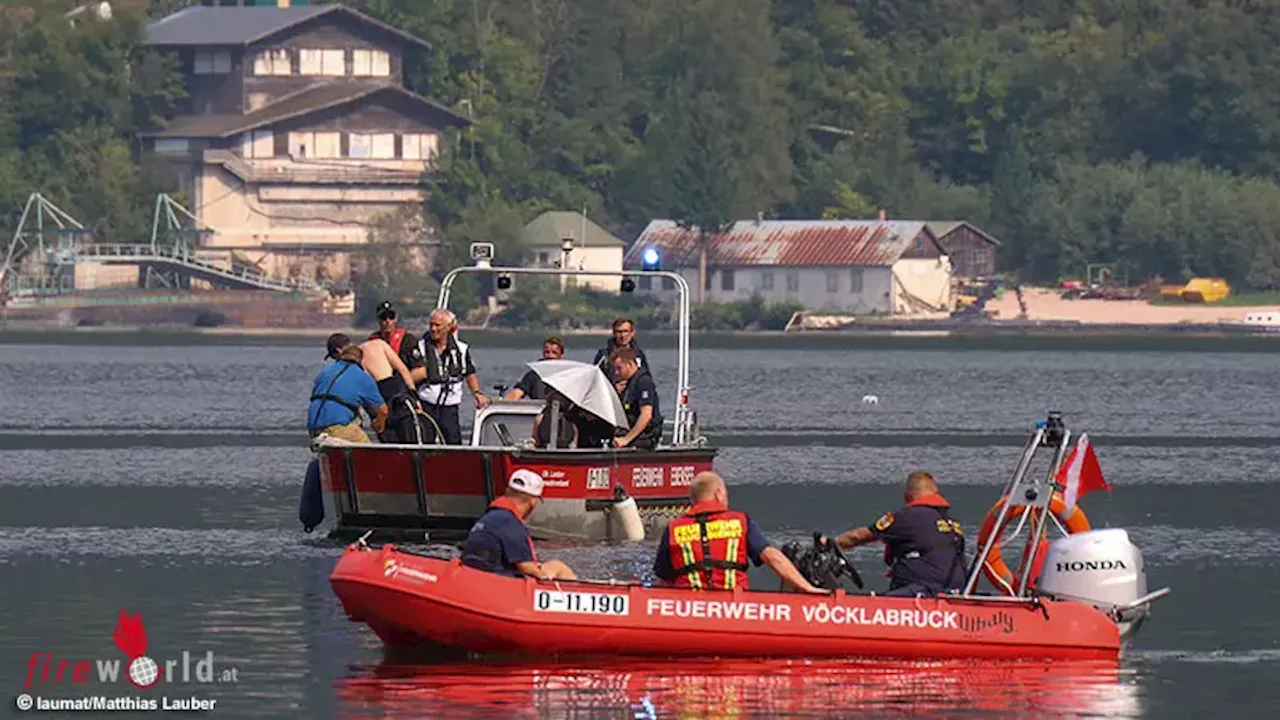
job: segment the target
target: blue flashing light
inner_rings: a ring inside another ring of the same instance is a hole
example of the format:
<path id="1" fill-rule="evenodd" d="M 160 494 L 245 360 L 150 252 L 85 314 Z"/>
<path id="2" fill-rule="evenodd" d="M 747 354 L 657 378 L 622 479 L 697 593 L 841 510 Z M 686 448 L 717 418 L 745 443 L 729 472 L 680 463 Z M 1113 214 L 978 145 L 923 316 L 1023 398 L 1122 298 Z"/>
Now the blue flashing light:
<path id="1" fill-rule="evenodd" d="M 659 269 L 660 261 L 660 254 L 658 250 L 652 246 L 645 249 L 642 254 L 642 268 L 646 271 L 655 271 Z"/>

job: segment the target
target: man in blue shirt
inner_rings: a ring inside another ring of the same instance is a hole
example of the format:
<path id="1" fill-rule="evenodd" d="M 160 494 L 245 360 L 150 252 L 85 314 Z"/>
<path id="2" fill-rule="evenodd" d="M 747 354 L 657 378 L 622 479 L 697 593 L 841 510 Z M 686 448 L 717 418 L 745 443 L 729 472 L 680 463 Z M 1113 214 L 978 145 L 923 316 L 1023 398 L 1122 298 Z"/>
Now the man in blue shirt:
<path id="1" fill-rule="evenodd" d="M 345 334 L 335 333 L 327 339 L 327 357 L 338 361 L 323 367 L 314 380 L 308 416 L 308 430 L 313 438 L 322 433 L 353 442 L 369 443 L 370 439 L 360 426 L 359 410 L 362 406 L 370 415 L 375 432 L 382 432 L 388 416 L 388 408 L 378 389 L 375 380 L 361 367 L 362 351 Z"/>
<path id="2" fill-rule="evenodd" d="M 481 570 L 515 577 L 530 576 L 541 579 L 576 579 L 576 575 L 566 564 L 558 560 L 538 561 L 525 520 L 542 499 L 544 480 L 538 473 L 527 469 L 517 469 L 511 475 L 504 495 L 494 500 L 487 511 L 477 520 L 468 535 L 462 553 L 462 564 Z"/>

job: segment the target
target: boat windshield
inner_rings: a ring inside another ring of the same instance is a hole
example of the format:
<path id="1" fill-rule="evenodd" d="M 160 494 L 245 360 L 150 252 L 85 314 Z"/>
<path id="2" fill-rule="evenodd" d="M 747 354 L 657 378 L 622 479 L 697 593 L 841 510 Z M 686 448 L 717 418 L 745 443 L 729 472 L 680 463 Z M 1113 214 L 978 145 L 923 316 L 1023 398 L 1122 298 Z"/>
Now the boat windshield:
<path id="1" fill-rule="evenodd" d="M 477 445 L 489 447 L 507 447 L 518 445 L 523 439 L 532 437 L 535 414 L 530 414 L 527 410 L 523 412 L 504 412 L 499 410 L 487 414 L 482 421 L 480 436 Z"/>

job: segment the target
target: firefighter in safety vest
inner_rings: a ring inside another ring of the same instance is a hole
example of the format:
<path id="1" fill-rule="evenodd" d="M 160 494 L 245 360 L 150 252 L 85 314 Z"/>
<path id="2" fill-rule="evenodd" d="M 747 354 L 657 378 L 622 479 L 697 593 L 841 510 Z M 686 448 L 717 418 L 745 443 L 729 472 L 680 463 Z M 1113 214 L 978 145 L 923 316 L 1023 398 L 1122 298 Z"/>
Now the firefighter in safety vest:
<path id="1" fill-rule="evenodd" d="M 904 493 L 905 505 L 896 511 L 884 514 L 870 526 L 855 528 L 839 535 L 834 539 L 839 546 L 846 549 L 879 540 L 885 543 L 884 560 L 890 567 L 890 587 L 885 596 L 910 597 L 920 595 L 932 595 L 964 587 L 966 564 L 964 556 L 965 541 L 961 525 L 950 518 L 948 501 L 941 496 L 935 478 L 928 472 L 914 471 L 908 477 Z"/>
<path id="2" fill-rule="evenodd" d="M 411 370 L 423 411 L 431 418 L 439 429 L 445 443 L 453 445 L 462 444 L 459 409 L 463 399 L 463 387 L 468 388 L 478 410 L 490 404 L 488 398 L 482 393 L 468 344 L 456 339 L 457 317 L 448 310 L 436 309 L 429 316 L 429 335 L 418 342 L 424 366 Z"/>
<path id="3" fill-rule="evenodd" d="M 691 484 L 692 507 L 681 517 L 670 522 L 658 547 L 653 572 L 664 584 L 695 589 L 748 589 L 748 558 L 757 566 L 766 564 L 787 583 L 801 592 L 828 594 L 825 590 L 812 586 L 781 551 L 769 544 L 760 530 L 745 513 L 728 509 L 728 495 L 724 480 L 715 472 L 705 471 L 695 476 Z"/>

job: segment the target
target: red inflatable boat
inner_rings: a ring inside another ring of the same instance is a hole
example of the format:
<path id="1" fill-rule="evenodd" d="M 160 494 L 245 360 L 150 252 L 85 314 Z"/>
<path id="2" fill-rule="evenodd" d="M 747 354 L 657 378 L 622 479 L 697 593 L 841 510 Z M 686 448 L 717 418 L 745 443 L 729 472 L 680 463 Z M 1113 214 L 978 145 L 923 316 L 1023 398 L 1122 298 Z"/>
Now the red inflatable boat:
<path id="1" fill-rule="evenodd" d="M 587 582 L 545 582 L 501 576 L 463 566 L 457 558 L 448 561 L 401 552 L 388 545 L 377 551 L 354 544 L 344 553 L 331 576 L 331 583 L 351 619 L 367 624 L 389 647 L 426 643 L 483 654 L 766 657 L 965 658 L 1022 658 L 1105 659 L 1118 657 L 1121 641 L 1118 625 L 1099 609 L 1079 602 L 994 597 L 905 599 L 846 594 L 841 589 L 828 596 L 756 591 L 700 591 Z"/>

